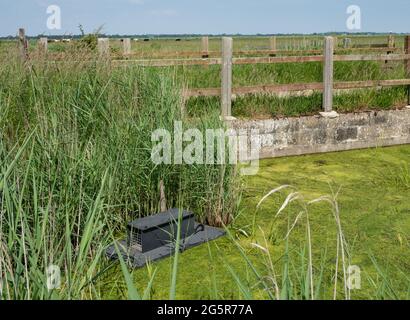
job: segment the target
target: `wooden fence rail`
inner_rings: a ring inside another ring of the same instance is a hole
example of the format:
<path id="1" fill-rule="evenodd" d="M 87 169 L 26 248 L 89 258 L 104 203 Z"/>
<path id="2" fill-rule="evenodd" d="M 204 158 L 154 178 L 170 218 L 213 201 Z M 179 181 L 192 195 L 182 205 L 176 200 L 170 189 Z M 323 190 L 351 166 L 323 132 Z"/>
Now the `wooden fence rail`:
<path id="1" fill-rule="evenodd" d="M 221 57 L 221 51 L 208 51 L 206 55 L 203 51 L 185 51 L 181 52 L 171 52 L 149 53 L 134 52 L 130 54 L 117 54 L 112 57 L 122 58 L 126 57 L 128 58 L 141 57 L 166 58 L 180 58 Z M 314 50 L 237 50 L 233 51 L 233 55 L 236 56 L 263 55 L 265 56 L 288 55 L 320 54 L 324 51 L 323 50 L 316 49 Z M 351 49 L 339 48 L 335 49 L 335 52 L 339 53 L 354 52 L 400 52 L 404 49 L 394 47 L 390 48 L 386 47 L 364 47 L 362 48 L 349 48 Z"/>
<path id="2" fill-rule="evenodd" d="M 200 51 L 196 52 L 166 52 L 158 54 L 154 53 L 145 54 L 132 52 L 127 54 L 125 53 L 115 54 L 117 53 L 111 53 L 111 59 L 116 60 L 126 60 L 133 61 L 158 59 L 159 60 L 164 60 L 168 59 L 170 61 L 184 59 L 189 59 L 218 58 L 222 55 L 220 51 L 208 51 L 208 54 Z M 286 55 L 289 56 L 319 55 L 323 53 L 323 50 L 251 50 L 247 51 L 233 51 L 233 57 L 242 57 L 240 56 L 251 57 L 259 56 L 268 57 L 274 57 Z M 359 48 L 355 49 L 335 49 L 335 53 L 342 54 L 366 52 L 377 53 L 399 53 L 403 52 L 403 48 L 389 48 L 387 51 L 386 48 Z M 67 56 L 62 52 L 48 52 L 48 59 L 55 60 L 65 59 Z"/>
<path id="3" fill-rule="evenodd" d="M 264 85 L 237 87 L 232 89 L 232 94 L 235 95 L 260 94 L 277 93 L 314 90 L 312 91 L 323 91 L 325 85 L 321 82 L 313 82 L 311 83 L 300 83 L 284 84 Z M 361 81 L 339 82 L 334 82 L 333 89 L 337 90 L 358 89 L 362 88 L 383 87 L 401 86 L 410 85 L 410 79 L 396 79 L 394 80 L 373 80 Z M 191 89 L 185 90 L 184 95 L 186 98 L 197 97 L 217 97 L 221 95 L 221 88 L 200 88 L 198 89 Z"/>
<path id="4" fill-rule="evenodd" d="M 158 67 L 177 66 L 212 65 L 222 65 L 222 58 L 213 58 L 201 59 L 197 59 L 152 59 L 130 60 L 112 60 L 112 64 L 117 65 L 132 64 L 142 66 Z M 313 56 L 303 56 L 269 57 L 232 58 L 232 62 L 234 65 L 255 64 L 295 63 L 314 62 L 323 62 L 324 58 L 324 55 L 317 55 Z M 333 60 L 337 62 L 342 61 L 397 61 L 410 59 L 410 54 L 393 54 L 387 55 L 334 55 Z"/>

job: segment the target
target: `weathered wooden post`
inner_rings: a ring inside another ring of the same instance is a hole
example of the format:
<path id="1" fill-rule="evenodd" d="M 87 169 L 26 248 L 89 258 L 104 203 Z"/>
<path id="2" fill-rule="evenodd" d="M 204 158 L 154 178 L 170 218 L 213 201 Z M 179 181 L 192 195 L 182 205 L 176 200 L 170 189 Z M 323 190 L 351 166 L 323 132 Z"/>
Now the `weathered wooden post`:
<path id="1" fill-rule="evenodd" d="M 270 36 L 270 50 L 275 51 L 277 50 L 277 41 L 276 36 L 272 36 L 271 38 Z"/>
<path id="2" fill-rule="evenodd" d="M 44 37 L 41 37 L 38 42 L 38 45 L 40 52 L 44 54 L 47 53 L 48 49 L 48 38 Z"/>
<path id="3" fill-rule="evenodd" d="M 351 44 L 351 39 L 349 38 L 344 38 L 343 41 L 343 48 L 346 49 L 350 48 Z"/>
<path id="4" fill-rule="evenodd" d="M 395 47 L 395 40 L 394 35 L 389 35 L 388 38 L 388 48 L 390 48 L 390 49 Z"/>
<path id="5" fill-rule="evenodd" d="M 389 35 L 388 38 L 387 48 L 388 47 L 387 55 L 389 55 L 394 52 L 390 49 L 394 49 L 395 45 L 395 40 L 393 35 Z M 386 59 L 385 64 L 388 64 L 388 62 Z"/>
<path id="6" fill-rule="evenodd" d="M 410 35 L 407 35 L 405 38 L 405 52 L 406 54 L 410 54 Z M 406 59 L 408 60 L 405 60 L 405 70 L 408 78 L 410 78 L 410 59 Z M 410 86 L 408 86 L 408 106 L 410 106 Z"/>
<path id="7" fill-rule="evenodd" d="M 202 46 L 202 57 L 204 58 L 208 58 L 209 56 L 209 37 L 207 36 L 203 36 L 201 40 Z"/>
<path id="8" fill-rule="evenodd" d="M 124 38 L 123 40 L 122 38 L 123 50 L 123 55 L 125 56 L 130 55 L 132 51 L 131 50 L 131 39 L 129 38 Z"/>
<path id="9" fill-rule="evenodd" d="M 221 77 L 222 81 L 221 103 L 222 118 L 225 119 L 231 117 L 232 93 L 232 68 L 233 46 L 233 39 L 229 37 L 222 37 L 222 73 Z"/>
<path id="10" fill-rule="evenodd" d="M 103 57 L 108 57 L 110 53 L 109 40 L 108 38 L 98 38 L 98 51 L 100 56 Z"/>
<path id="11" fill-rule="evenodd" d="M 272 56 L 276 56 L 277 46 L 276 36 L 272 36 L 271 38 L 270 36 L 270 48 L 271 52 L 270 55 Z"/>
<path id="12" fill-rule="evenodd" d="M 410 35 L 408 35 L 405 37 L 405 41 L 404 48 L 405 54 L 410 54 Z M 408 75 L 410 75 L 410 60 L 406 60 L 405 62 L 405 66 L 407 74 Z"/>
<path id="13" fill-rule="evenodd" d="M 23 62 L 25 62 L 27 61 L 29 57 L 28 52 L 28 41 L 27 41 L 24 28 L 20 28 L 19 31 L 19 43 L 20 55 Z"/>
<path id="14" fill-rule="evenodd" d="M 328 113 L 332 112 L 333 108 L 333 75 L 334 63 L 333 59 L 334 49 L 334 39 L 331 37 L 325 37 L 324 46 L 324 57 L 323 78 L 323 82 L 324 87 L 323 94 L 323 107 L 325 112 Z"/>
<path id="15" fill-rule="evenodd" d="M 160 212 L 164 212 L 167 211 L 167 202 L 165 192 L 165 188 L 164 181 L 162 180 L 160 180 Z"/>

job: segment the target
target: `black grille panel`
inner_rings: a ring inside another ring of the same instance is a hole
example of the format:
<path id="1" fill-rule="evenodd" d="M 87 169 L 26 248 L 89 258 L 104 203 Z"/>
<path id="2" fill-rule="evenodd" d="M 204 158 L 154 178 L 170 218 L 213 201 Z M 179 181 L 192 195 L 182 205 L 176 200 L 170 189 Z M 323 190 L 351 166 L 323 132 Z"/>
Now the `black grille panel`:
<path id="1" fill-rule="evenodd" d="M 142 238 L 141 231 L 135 229 L 131 231 L 129 241 L 129 246 L 140 251 L 142 251 Z"/>

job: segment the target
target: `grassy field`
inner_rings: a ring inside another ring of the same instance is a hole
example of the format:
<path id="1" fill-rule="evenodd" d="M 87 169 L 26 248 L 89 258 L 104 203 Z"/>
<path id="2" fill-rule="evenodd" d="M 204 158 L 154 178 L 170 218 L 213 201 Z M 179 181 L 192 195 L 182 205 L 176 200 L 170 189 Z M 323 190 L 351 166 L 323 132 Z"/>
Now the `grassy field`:
<path id="1" fill-rule="evenodd" d="M 202 52 L 201 42 L 201 38 L 191 37 L 193 38 L 182 38 L 178 41 L 174 38 L 167 38 L 147 37 L 145 38 L 138 38 L 138 41 L 132 41 L 132 51 L 146 57 L 155 56 L 159 56 L 163 53 L 188 52 Z M 277 36 L 277 50 L 292 50 L 319 49 L 323 48 L 323 36 Z M 269 37 L 263 36 L 234 36 L 234 51 L 263 50 L 270 50 L 270 42 Z M 351 39 L 352 45 L 360 44 L 364 45 L 387 44 L 389 35 L 368 36 L 360 36 L 351 35 L 345 36 L 339 35 L 337 42 L 338 47 L 343 48 L 343 38 L 347 37 Z M 221 37 L 209 37 L 209 51 L 221 51 Z M 55 52 L 63 51 L 67 48 L 67 44 L 61 43 L 50 44 L 50 51 Z M 121 52 L 122 46 L 120 40 L 112 39 L 110 42 L 113 52 Z M 395 35 L 395 44 L 397 48 L 403 48 L 404 44 L 404 36 L 400 35 Z M 31 41 L 31 47 L 35 48 L 36 42 Z M 151 39 L 145 42 L 144 39 Z"/>

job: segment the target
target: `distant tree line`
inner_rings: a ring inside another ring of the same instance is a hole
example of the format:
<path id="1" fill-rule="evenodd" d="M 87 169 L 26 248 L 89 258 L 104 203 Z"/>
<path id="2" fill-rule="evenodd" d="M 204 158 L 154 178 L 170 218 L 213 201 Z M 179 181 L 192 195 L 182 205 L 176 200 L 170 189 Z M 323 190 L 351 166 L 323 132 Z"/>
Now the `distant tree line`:
<path id="1" fill-rule="evenodd" d="M 125 38 L 154 39 L 178 38 L 185 39 L 192 38 L 196 38 L 204 36 L 215 37 L 229 36 L 238 37 L 247 37 L 256 36 L 260 37 L 277 36 L 318 36 L 335 35 L 358 36 L 371 36 L 391 34 L 398 35 L 404 35 L 408 33 L 391 33 L 387 32 L 383 33 L 375 32 L 352 33 L 340 32 L 313 33 L 309 34 L 291 33 L 279 33 L 265 34 L 261 33 L 255 34 L 239 34 L 241 33 L 233 34 L 186 34 L 114 34 L 110 35 L 103 33 L 94 32 L 93 35 L 98 35 L 98 37 L 104 37 L 116 39 Z M 50 39 L 60 40 L 69 38 L 72 39 L 83 39 L 85 35 L 82 31 L 80 34 L 64 35 L 50 35 L 40 34 L 36 36 L 27 36 L 28 39 L 37 39 L 42 37 L 46 37 Z M 0 37 L 1 40 L 13 40 L 18 36 L 6 36 Z"/>

